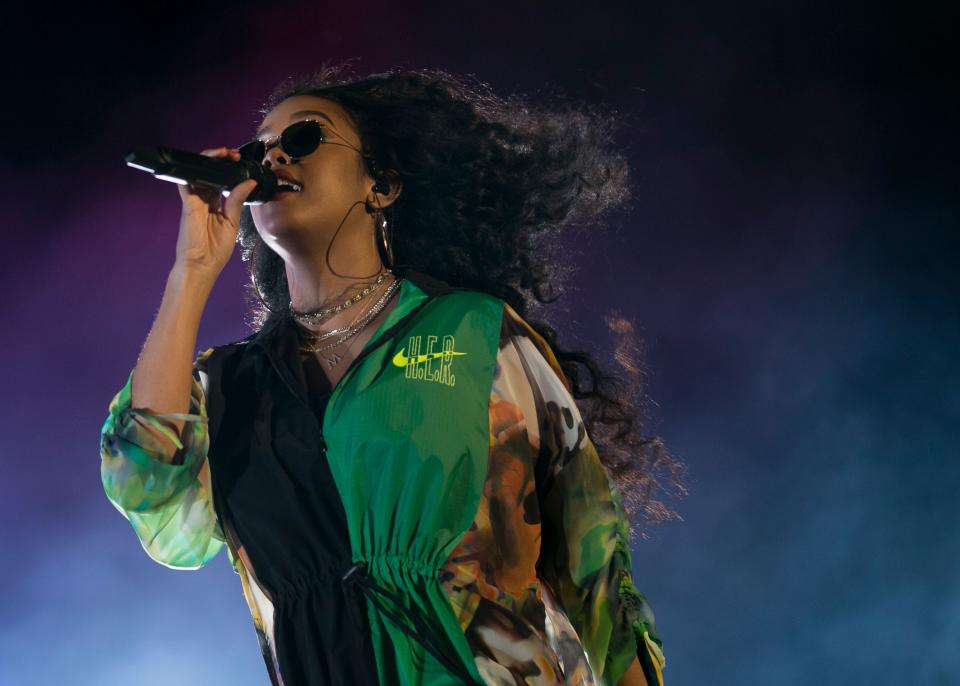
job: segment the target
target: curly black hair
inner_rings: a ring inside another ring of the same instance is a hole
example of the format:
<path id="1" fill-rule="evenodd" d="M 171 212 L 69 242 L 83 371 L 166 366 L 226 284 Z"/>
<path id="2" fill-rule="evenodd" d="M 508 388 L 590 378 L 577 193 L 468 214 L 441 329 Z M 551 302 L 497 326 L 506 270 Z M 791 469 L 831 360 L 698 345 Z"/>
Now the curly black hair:
<path id="1" fill-rule="evenodd" d="M 641 416 L 646 417 L 645 378 L 641 349 L 632 322 L 613 311 L 605 320 L 615 339 L 616 374 L 606 372 L 588 352 L 561 349 L 554 327 L 527 315 L 562 296 L 565 278 L 573 271 L 572 261 L 558 252 L 560 234 L 630 200 L 627 160 L 611 143 L 619 117 L 584 103 L 547 108 L 533 106 L 518 95 L 500 96 L 479 80 L 434 69 L 394 69 L 357 78 L 348 61 L 278 83 L 258 112 L 264 116 L 283 100 L 296 95 L 318 96 L 337 102 L 354 122 L 366 157 L 402 179 L 403 193 L 384 210 L 389 223 L 395 265 L 404 265 L 457 287 L 483 291 L 506 301 L 549 343 L 570 383 L 588 432 L 631 520 L 639 510 L 649 524 L 680 516 L 656 497 L 657 491 L 684 496 L 685 465 L 666 450 L 660 438 L 641 435 Z M 256 330 L 284 313 L 290 299 L 283 258 L 262 243 L 248 206 L 243 207 L 238 240 L 252 277 L 246 287 L 251 310 L 248 325 Z M 661 482 L 660 472 L 666 473 L 668 488 Z"/>

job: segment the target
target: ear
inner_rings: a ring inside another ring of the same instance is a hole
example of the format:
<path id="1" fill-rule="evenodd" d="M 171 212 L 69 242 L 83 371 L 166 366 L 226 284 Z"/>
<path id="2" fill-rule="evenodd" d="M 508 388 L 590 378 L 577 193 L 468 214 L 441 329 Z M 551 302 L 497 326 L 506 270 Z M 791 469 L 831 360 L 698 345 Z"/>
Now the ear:
<path id="1" fill-rule="evenodd" d="M 403 185 L 398 173 L 393 170 L 387 170 L 381 178 L 380 185 L 381 189 L 385 184 L 389 188 L 388 192 L 380 192 L 374 191 L 372 185 L 368 198 L 369 202 L 374 207 L 379 207 L 384 208 L 392 204 L 401 194 Z"/>

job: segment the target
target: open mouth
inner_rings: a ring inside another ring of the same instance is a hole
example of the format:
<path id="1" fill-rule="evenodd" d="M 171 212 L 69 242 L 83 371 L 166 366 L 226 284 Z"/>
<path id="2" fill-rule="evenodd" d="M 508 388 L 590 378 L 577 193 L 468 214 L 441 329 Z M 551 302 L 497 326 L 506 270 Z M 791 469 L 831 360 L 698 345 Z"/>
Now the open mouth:
<path id="1" fill-rule="evenodd" d="M 299 182 L 288 180 L 283 178 L 279 179 L 276 192 L 278 193 L 294 193 L 301 192 L 303 187 Z"/>
<path id="2" fill-rule="evenodd" d="M 290 197 L 302 191 L 302 186 L 297 183 L 284 180 L 279 183 L 274 195 L 274 199 L 281 199 Z"/>

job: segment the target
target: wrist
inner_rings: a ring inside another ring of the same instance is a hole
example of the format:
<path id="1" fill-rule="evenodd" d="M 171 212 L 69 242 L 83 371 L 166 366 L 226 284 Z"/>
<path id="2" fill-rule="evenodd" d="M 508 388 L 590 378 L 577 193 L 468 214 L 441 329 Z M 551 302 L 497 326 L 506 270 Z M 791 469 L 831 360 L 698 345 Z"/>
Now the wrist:
<path id="1" fill-rule="evenodd" d="M 168 284 L 187 290 L 198 290 L 210 293 L 220 273 L 213 273 L 208 269 L 197 266 L 191 263 L 177 261 L 168 274 Z"/>

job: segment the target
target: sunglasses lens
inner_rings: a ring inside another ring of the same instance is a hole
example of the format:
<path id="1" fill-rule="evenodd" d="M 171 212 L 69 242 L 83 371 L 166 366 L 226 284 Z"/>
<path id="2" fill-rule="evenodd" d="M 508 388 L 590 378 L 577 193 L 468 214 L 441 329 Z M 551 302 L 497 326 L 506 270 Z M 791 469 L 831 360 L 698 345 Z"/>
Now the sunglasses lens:
<path id="1" fill-rule="evenodd" d="M 241 159 L 254 162 L 261 163 L 265 152 L 265 144 L 258 140 L 254 140 L 243 145 L 238 148 L 241 158 Z"/>
<path id="2" fill-rule="evenodd" d="M 310 120 L 295 123 L 285 129 L 281 135 L 281 145 L 283 150 L 293 157 L 302 157 L 314 152 L 322 141 L 322 128 L 318 122 Z"/>

